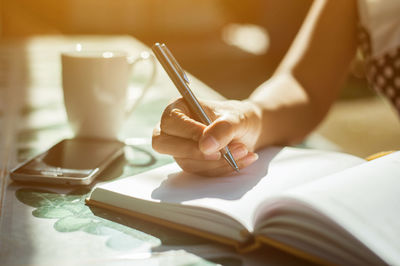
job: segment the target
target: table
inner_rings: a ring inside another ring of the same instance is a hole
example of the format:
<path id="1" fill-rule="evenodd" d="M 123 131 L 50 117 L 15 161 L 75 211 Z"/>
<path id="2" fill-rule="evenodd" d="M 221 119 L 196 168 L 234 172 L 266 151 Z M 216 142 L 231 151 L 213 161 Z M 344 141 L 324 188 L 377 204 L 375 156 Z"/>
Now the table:
<path id="1" fill-rule="evenodd" d="M 63 103 L 60 79 L 60 65 L 59 52 L 67 50 L 72 50 L 78 42 L 86 49 L 122 49 L 132 54 L 149 49 L 131 36 L 49 36 L 23 39 L 0 40 L 0 171 L 1 189 L 0 230 L 0 265 L 187 265 L 212 265 L 216 264 L 231 265 L 301 264 L 306 262 L 271 247 L 266 247 L 254 253 L 243 255 L 235 253 L 231 248 L 183 233 L 118 214 L 99 209 L 90 208 L 83 203 L 91 187 L 64 187 L 37 185 L 14 184 L 8 177 L 8 171 L 20 162 L 48 148 L 60 140 L 73 136 L 68 126 Z M 129 118 L 121 133 L 121 139 L 126 139 L 127 146 L 124 159 L 119 160 L 110 167 L 99 177 L 97 182 L 103 182 L 132 175 L 172 161 L 170 157 L 155 153 L 151 148 L 151 132 L 161 115 L 162 111 L 171 98 L 178 96 L 176 90 L 160 67 L 155 84 L 138 107 Z M 220 99 L 223 97 L 192 77 L 193 88 L 200 98 Z M 148 67 L 144 64 L 132 81 L 132 88 L 139 86 L 146 80 Z"/>

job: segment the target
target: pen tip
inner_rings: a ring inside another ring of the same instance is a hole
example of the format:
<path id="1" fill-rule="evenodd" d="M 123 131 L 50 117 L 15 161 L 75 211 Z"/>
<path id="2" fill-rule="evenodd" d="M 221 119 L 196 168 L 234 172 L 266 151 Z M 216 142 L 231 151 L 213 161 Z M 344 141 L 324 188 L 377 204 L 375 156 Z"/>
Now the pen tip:
<path id="1" fill-rule="evenodd" d="M 224 159 L 225 159 L 232 168 L 237 172 L 239 172 L 239 168 L 232 155 L 227 147 L 225 147 L 225 149 L 227 152 L 223 154 Z"/>

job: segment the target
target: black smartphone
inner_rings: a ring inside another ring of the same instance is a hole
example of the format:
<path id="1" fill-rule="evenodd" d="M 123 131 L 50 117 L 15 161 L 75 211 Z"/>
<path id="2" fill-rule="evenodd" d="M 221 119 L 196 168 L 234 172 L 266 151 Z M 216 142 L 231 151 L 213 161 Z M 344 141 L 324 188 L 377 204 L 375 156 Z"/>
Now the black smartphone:
<path id="1" fill-rule="evenodd" d="M 21 164 L 11 171 L 10 175 L 13 180 L 20 181 L 75 185 L 89 185 L 110 163 L 123 154 L 124 143 L 118 141 L 114 141 L 90 139 L 78 139 L 66 139 L 58 143 L 45 152 Z"/>

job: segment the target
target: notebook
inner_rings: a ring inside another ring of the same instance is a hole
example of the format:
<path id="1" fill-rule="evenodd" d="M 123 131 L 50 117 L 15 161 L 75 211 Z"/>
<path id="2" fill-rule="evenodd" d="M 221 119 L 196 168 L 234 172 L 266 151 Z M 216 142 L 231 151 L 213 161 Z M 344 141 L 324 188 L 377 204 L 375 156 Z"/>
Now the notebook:
<path id="1" fill-rule="evenodd" d="M 259 151 L 259 160 L 249 167 L 241 170 L 239 174 L 215 177 L 201 177 L 181 171 L 178 165 L 173 163 L 133 176 L 99 185 L 93 189 L 87 200 L 87 204 L 104 208 L 134 216 L 236 247 L 239 252 L 251 251 L 265 244 L 272 245 L 317 262 L 341 264 L 400 264 L 400 151 L 369 161 L 350 155 L 341 153 L 288 147 L 273 147 Z"/>

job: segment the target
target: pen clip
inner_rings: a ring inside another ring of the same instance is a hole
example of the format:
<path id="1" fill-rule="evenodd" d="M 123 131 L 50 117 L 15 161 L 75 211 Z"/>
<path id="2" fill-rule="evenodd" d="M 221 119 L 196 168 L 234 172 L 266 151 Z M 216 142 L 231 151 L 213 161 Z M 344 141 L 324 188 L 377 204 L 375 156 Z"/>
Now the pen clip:
<path id="1" fill-rule="evenodd" d="M 186 83 L 188 86 L 190 83 L 190 82 L 187 76 L 184 71 L 179 64 L 166 45 L 164 43 L 160 45 L 162 46 L 161 47 L 165 52 L 167 56 L 174 65 L 177 71 L 178 71 L 182 78 Z"/>

